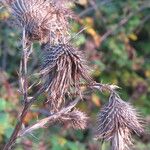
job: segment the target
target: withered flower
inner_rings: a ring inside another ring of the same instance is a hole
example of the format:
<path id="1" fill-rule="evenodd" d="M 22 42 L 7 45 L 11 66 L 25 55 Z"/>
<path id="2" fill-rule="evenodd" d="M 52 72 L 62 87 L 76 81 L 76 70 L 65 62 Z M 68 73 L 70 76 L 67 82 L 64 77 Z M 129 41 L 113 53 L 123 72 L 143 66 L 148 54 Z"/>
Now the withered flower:
<path id="1" fill-rule="evenodd" d="M 111 142 L 112 146 L 112 150 L 127 150 L 132 143 L 131 135 L 133 132 L 139 135 L 144 132 L 142 124 L 142 121 L 136 110 L 128 103 L 123 101 L 116 93 L 112 93 L 109 100 L 108 104 L 105 105 L 98 116 L 97 125 L 97 127 L 95 131 L 95 138 L 98 139 L 109 141 Z"/>
<path id="2" fill-rule="evenodd" d="M 53 46 L 52 46 L 48 43 L 42 45 L 43 59 L 43 63 L 41 73 L 43 76 L 44 81 L 45 79 L 45 85 L 47 89 L 48 95 L 49 93 L 49 98 L 48 98 L 51 103 L 53 109 L 55 109 L 59 108 L 62 103 L 64 95 L 69 91 L 74 90 L 79 96 L 80 92 L 80 84 L 83 80 L 87 82 L 91 82 L 92 80 L 90 76 L 89 75 L 89 69 L 87 65 L 83 55 L 82 52 L 74 48 L 73 46 L 69 45 L 61 44 Z"/>
<path id="3" fill-rule="evenodd" d="M 72 111 L 67 113 L 67 114 L 62 115 L 60 119 L 58 120 L 61 122 L 67 125 L 68 127 L 76 129 L 85 129 L 87 126 L 87 122 L 88 118 L 86 114 L 83 112 L 76 109 Z"/>
<path id="4" fill-rule="evenodd" d="M 10 2 L 8 2 L 8 4 L 15 19 L 15 23 L 22 28 L 25 28 L 26 33 L 26 37 L 29 41 L 33 41 L 37 40 L 41 42 L 42 43 L 49 41 L 54 44 L 59 42 L 60 43 L 66 39 L 68 35 L 69 25 L 68 19 L 72 17 L 72 12 L 65 6 L 66 0 L 62 3 L 59 2 L 62 0 L 53 1 L 55 0 L 14 0 Z"/>

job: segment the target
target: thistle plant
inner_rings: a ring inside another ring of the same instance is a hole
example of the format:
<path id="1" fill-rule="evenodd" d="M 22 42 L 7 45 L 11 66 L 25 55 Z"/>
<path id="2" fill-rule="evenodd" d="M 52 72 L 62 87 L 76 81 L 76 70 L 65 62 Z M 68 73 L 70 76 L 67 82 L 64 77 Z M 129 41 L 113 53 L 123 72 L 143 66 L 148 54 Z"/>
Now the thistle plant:
<path id="1" fill-rule="evenodd" d="M 110 141 L 112 145 L 112 150 L 127 150 L 132 143 L 131 136 L 133 132 L 139 135 L 144 132 L 143 129 L 142 122 L 136 110 L 131 105 L 120 98 L 116 91 L 117 86 L 113 85 L 103 84 L 95 82 L 90 75 L 90 70 L 87 64 L 88 64 L 83 53 L 75 47 L 73 45 L 69 39 L 70 35 L 69 19 L 73 19 L 74 13 L 66 6 L 69 1 L 65 0 L 9 0 L 1 2 L 6 5 L 10 11 L 14 20 L 22 32 L 22 58 L 20 64 L 20 72 L 19 76 L 20 86 L 20 93 L 22 94 L 24 102 L 24 107 L 17 124 L 8 142 L 5 146 L 3 150 L 10 150 L 16 141 L 16 139 L 28 134 L 39 128 L 43 128 L 45 124 L 55 122 L 67 123 L 69 127 L 76 129 L 86 129 L 89 116 L 75 107 L 81 100 L 84 93 L 81 89 L 82 84 L 91 90 L 97 89 L 101 92 L 108 91 L 110 95 L 109 101 L 101 110 L 97 120 L 97 127 L 95 127 L 94 138 L 103 140 Z M 28 95 L 28 60 L 32 52 L 32 46 L 35 41 L 39 42 L 41 48 L 42 62 L 40 70 L 38 73 L 42 82 L 41 87 L 31 98 Z M 34 124 L 22 129 L 23 121 L 31 106 L 42 93 L 46 93 L 48 101 L 50 105 L 50 115 L 47 117 L 38 121 Z M 66 106 L 66 97 L 68 97 L 70 103 Z"/>

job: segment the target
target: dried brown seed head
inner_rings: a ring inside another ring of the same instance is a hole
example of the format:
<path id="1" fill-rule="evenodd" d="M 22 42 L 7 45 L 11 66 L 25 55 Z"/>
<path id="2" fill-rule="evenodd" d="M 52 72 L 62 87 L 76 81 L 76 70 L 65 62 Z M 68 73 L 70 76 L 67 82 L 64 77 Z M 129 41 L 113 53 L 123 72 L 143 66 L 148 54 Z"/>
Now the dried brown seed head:
<path id="1" fill-rule="evenodd" d="M 51 44 L 47 44 L 42 46 L 43 56 L 43 64 L 41 72 L 45 81 L 45 85 L 49 94 L 49 100 L 50 100 L 53 107 L 59 108 L 63 100 L 64 95 L 72 88 L 75 92 L 76 93 L 80 94 L 80 84 L 82 80 L 86 81 L 87 82 L 91 82 L 92 80 L 89 75 L 89 69 L 87 65 L 83 55 L 81 52 L 70 45 L 61 44 L 54 46 L 49 45 Z"/>
<path id="2" fill-rule="evenodd" d="M 131 143 L 131 133 L 134 132 L 139 135 L 143 132 L 143 128 L 141 119 L 138 114 L 136 110 L 128 103 L 123 101 L 119 96 L 113 93 L 110 97 L 108 104 L 103 107 L 98 117 L 97 124 L 97 128 L 95 131 L 95 137 L 96 139 L 100 139 L 108 141 L 111 141 L 113 150 L 126 150 Z"/>
<path id="3" fill-rule="evenodd" d="M 37 40 L 38 40 L 44 43 L 50 40 L 52 40 L 49 42 L 56 43 L 64 40 L 68 34 L 69 27 L 68 20 L 71 16 L 71 11 L 63 5 L 62 4 L 59 8 L 57 3 L 61 0 L 58 0 L 58 2 L 53 2 L 53 0 L 14 0 L 10 3 L 10 7 L 15 20 L 20 27 L 24 27 L 26 31 L 26 35 L 28 39 L 32 41 Z"/>
<path id="4" fill-rule="evenodd" d="M 88 118 L 86 114 L 83 112 L 76 109 L 77 110 L 74 110 L 64 115 L 60 118 L 60 121 L 65 124 L 69 127 L 76 129 L 85 129 L 87 126 L 87 122 Z"/>

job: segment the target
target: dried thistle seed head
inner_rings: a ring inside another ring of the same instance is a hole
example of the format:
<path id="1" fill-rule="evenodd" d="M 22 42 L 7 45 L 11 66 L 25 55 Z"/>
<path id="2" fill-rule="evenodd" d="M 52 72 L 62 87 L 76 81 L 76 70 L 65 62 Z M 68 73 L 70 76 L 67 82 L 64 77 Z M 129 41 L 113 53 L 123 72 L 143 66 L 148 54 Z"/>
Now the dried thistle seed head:
<path id="1" fill-rule="evenodd" d="M 41 23 L 43 19 L 44 19 L 47 14 L 47 10 L 46 8 L 48 7 L 48 3 L 44 2 L 44 0 L 14 0 L 11 4 L 10 6 L 12 13 L 15 18 L 15 22 L 16 22 L 18 26 L 25 28 L 26 32 L 26 35 L 29 40 L 39 40 L 41 37 L 43 33 L 43 31 L 41 27 Z"/>
<path id="2" fill-rule="evenodd" d="M 26 30 L 26 35 L 28 39 L 34 41 L 34 40 L 38 40 L 42 42 L 46 42 L 51 39 L 51 42 L 56 43 L 63 40 L 68 34 L 69 27 L 68 22 L 68 20 L 71 16 L 70 10 L 62 5 L 60 6 L 62 7 L 58 7 L 56 2 L 53 2 L 53 0 L 13 0 L 10 5 L 11 10 L 14 17 L 15 17 L 15 21 L 20 27 L 24 27 Z"/>
<path id="3" fill-rule="evenodd" d="M 87 115 L 83 112 L 76 109 L 77 110 L 74 110 L 65 114 L 61 117 L 59 121 L 71 128 L 78 129 L 85 129 L 87 127 L 87 123 L 88 119 Z"/>
<path id="4" fill-rule="evenodd" d="M 95 138 L 104 140 L 111 141 L 113 147 L 116 147 L 112 150 L 126 150 L 127 148 L 131 143 L 131 133 L 134 132 L 139 135 L 143 132 L 143 128 L 141 119 L 136 111 L 129 103 L 125 102 L 117 95 L 113 93 L 114 94 L 111 94 L 108 104 L 103 107 L 99 115 L 98 114 L 97 127 L 95 131 Z"/>
<path id="5" fill-rule="evenodd" d="M 53 46 L 47 43 L 47 44 L 42 45 L 43 59 L 43 63 L 41 73 L 43 76 L 44 81 L 45 79 L 45 85 L 49 94 L 49 100 L 51 101 L 52 107 L 54 107 L 59 108 L 62 103 L 64 95 L 70 90 L 70 88 L 74 89 L 75 93 L 81 94 L 80 93 L 80 84 L 82 80 L 86 81 L 87 82 L 92 82 L 92 80 L 90 76 L 89 75 L 89 69 L 84 58 L 83 54 L 78 50 L 74 48 L 70 45 L 61 44 Z"/>
<path id="6" fill-rule="evenodd" d="M 129 146 L 132 146 L 132 140 L 130 132 L 128 128 L 123 128 L 125 129 L 119 128 L 118 130 L 114 135 L 114 136 L 111 141 L 111 150 L 130 150 Z"/>

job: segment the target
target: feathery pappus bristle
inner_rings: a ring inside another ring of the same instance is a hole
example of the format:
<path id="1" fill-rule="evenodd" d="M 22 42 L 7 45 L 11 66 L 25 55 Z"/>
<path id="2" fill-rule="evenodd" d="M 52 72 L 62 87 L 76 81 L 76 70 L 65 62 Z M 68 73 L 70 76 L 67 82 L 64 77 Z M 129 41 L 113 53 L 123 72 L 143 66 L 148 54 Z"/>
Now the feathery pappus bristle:
<path id="1" fill-rule="evenodd" d="M 66 125 L 67 125 L 68 128 L 81 129 L 83 130 L 84 129 L 87 127 L 87 122 L 88 118 L 86 114 L 83 112 L 76 109 L 72 111 L 67 113 L 68 114 L 64 114 L 59 120 L 60 122 Z"/>
<path id="2" fill-rule="evenodd" d="M 52 0 L 14 0 L 10 3 L 10 7 L 15 20 L 16 23 L 17 21 L 17 25 L 21 27 L 24 27 L 26 31 L 26 35 L 27 39 L 32 41 L 37 40 L 44 43 L 50 40 L 51 43 L 56 43 L 64 41 L 68 35 L 69 26 L 68 19 L 71 18 L 72 14 L 69 8 L 65 7 L 63 4 L 60 6 L 61 3 L 59 1 L 55 2 Z M 58 8 L 58 2 L 60 3 Z"/>
<path id="3" fill-rule="evenodd" d="M 109 101 L 102 109 L 99 115 L 98 114 L 97 125 L 95 132 L 95 138 L 98 139 L 109 141 L 111 142 L 112 146 L 112 150 L 128 150 L 129 146 L 132 145 L 132 140 L 131 135 L 133 132 L 137 134 L 137 135 L 141 135 L 144 131 L 142 123 L 142 120 L 135 109 L 128 103 L 123 101 L 116 93 L 112 93 L 109 99 Z"/>
<path id="4" fill-rule="evenodd" d="M 53 46 L 52 47 L 49 43 L 47 44 L 42 45 L 43 61 L 42 60 L 43 63 L 42 68 L 40 74 L 43 75 L 43 79 L 45 80 L 45 86 L 46 86 L 49 97 L 49 101 L 51 101 L 51 104 L 53 108 L 59 108 L 62 103 L 64 95 L 72 88 L 79 95 L 81 94 L 80 89 L 80 85 L 79 85 L 82 81 L 83 80 L 86 82 L 90 82 L 93 80 L 92 79 L 89 75 L 89 69 L 87 65 L 83 55 L 82 52 L 74 48 L 73 46 L 69 45 L 61 44 Z"/>

